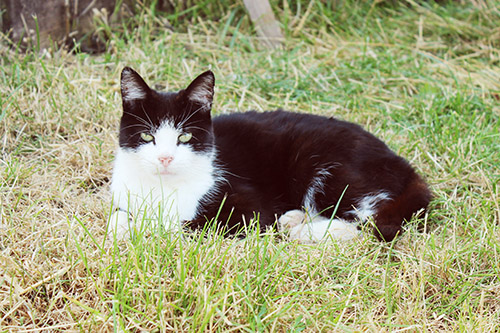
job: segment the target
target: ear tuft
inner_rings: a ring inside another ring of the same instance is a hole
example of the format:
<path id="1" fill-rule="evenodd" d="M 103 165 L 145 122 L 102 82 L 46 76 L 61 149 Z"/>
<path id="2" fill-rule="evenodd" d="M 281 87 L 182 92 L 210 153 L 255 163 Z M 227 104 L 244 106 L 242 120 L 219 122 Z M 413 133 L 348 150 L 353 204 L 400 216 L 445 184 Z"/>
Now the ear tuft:
<path id="1" fill-rule="evenodd" d="M 212 71 L 209 70 L 199 75 L 186 89 L 186 96 L 191 102 L 198 103 L 210 108 L 212 104 L 214 93 L 215 77 Z"/>
<path id="2" fill-rule="evenodd" d="M 124 102 L 132 102 L 136 100 L 141 100 L 145 99 L 150 89 L 140 75 L 130 67 L 126 67 L 122 70 L 121 77 L 121 88 L 122 98 Z"/>

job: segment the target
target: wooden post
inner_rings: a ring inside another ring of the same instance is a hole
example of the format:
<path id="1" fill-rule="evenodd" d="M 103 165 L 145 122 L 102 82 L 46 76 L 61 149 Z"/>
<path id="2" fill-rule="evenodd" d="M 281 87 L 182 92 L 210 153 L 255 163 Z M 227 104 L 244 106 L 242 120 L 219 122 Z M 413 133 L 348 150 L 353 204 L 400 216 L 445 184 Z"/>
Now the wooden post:
<path id="1" fill-rule="evenodd" d="M 268 0 L 243 0 L 251 19 L 254 24 L 257 34 L 262 37 L 265 43 L 270 47 L 277 48 L 284 39 L 278 22 L 275 18 L 274 14 Z"/>

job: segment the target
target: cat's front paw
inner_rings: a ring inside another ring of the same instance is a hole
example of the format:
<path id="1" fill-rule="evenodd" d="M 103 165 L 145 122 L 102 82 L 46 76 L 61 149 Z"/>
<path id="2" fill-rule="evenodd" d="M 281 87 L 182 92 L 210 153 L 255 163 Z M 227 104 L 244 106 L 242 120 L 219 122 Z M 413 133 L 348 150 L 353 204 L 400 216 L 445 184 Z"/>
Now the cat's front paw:
<path id="1" fill-rule="evenodd" d="M 108 221 L 108 237 L 111 239 L 115 238 L 119 240 L 128 239 L 130 236 L 130 228 L 132 221 L 128 212 L 121 210 L 116 210 L 110 217 Z"/>
<path id="2" fill-rule="evenodd" d="M 306 213 L 301 210 L 291 210 L 282 215 L 278 220 L 279 228 L 282 232 L 283 231 L 289 230 L 303 223 L 305 219 L 306 215 L 304 214 Z"/>

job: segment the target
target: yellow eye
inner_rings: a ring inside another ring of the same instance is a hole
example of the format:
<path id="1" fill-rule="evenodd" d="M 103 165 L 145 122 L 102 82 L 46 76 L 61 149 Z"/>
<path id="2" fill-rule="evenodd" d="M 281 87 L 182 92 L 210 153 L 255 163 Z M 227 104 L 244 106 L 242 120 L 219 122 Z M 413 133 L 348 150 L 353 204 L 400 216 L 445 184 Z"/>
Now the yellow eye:
<path id="1" fill-rule="evenodd" d="M 192 133 L 188 132 L 181 134 L 178 138 L 179 142 L 184 143 L 186 143 L 190 141 L 192 137 Z"/>
<path id="2" fill-rule="evenodd" d="M 143 132 L 142 131 L 140 135 L 143 140 L 147 142 L 150 142 L 154 140 L 154 137 L 150 134 Z"/>

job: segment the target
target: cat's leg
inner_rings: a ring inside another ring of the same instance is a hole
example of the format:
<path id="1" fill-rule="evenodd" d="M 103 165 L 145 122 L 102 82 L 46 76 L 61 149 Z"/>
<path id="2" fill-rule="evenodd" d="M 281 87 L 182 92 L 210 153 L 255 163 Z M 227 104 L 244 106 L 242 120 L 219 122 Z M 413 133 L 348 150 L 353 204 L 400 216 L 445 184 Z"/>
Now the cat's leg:
<path id="1" fill-rule="evenodd" d="M 187 226 L 195 230 L 203 229 L 209 221 L 214 221 L 218 229 L 227 235 L 237 235 L 240 237 L 245 237 L 248 227 L 258 227 L 261 232 L 265 232 L 270 228 L 274 228 L 276 224 L 275 208 L 269 204 L 271 200 L 263 200 L 261 197 L 261 191 L 247 184 L 235 183 L 231 189 L 235 192 L 227 194 L 223 199 L 215 200 L 202 208 L 198 214 L 198 217 L 190 221 Z"/>
<path id="2" fill-rule="evenodd" d="M 311 218 L 304 212 L 299 210 L 293 210 L 284 214 L 279 218 L 278 222 L 281 230 L 287 230 L 289 235 L 289 240 L 298 240 L 305 243 L 316 243 L 325 240 L 334 239 L 344 241 L 350 240 L 361 235 L 361 231 L 357 229 L 357 225 L 341 219 L 331 219 L 318 215 Z"/>
<path id="3" fill-rule="evenodd" d="M 112 239 L 115 237 L 120 240 L 126 239 L 130 237 L 130 229 L 133 222 L 128 212 L 124 210 L 119 209 L 114 212 L 110 217 L 108 221 L 108 237 Z"/>

